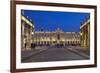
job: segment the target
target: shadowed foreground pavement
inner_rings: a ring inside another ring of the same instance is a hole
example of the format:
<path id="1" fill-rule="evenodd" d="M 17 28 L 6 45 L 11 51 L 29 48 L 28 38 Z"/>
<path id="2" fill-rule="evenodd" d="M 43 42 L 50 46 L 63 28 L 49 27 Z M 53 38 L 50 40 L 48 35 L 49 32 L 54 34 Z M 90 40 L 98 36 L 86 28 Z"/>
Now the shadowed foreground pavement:
<path id="1" fill-rule="evenodd" d="M 56 48 L 58 47 L 46 47 L 48 48 L 44 48 L 46 49 L 40 52 L 37 52 L 37 54 L 34 54 L 30 56 L 25 59 L 22 60 L 22 62 L 41 62 L 54 61 L 61 61 L 74 60 L 83 60 L 90 59 L 88 58 L 85 56 L 84 55 L 86 54 L 82 54 L 81 56 L 81 52 L 77 53 L 76 53 L 72 51 L 66 47 L 67 48 L 62 47 Z"/>

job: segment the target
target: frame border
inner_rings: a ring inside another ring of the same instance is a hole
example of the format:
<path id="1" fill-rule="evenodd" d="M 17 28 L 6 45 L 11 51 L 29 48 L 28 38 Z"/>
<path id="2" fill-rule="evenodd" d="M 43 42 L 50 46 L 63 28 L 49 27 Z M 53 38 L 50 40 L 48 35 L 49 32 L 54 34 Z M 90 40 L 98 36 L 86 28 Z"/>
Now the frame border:
<path id="1" fill-rule="evenodd" d="M 10 69 L 11 73 L 18 72 L 25 72 L 34 71 L 38 71 L 53 70 L 68 69 L 84 68 L 95 67 L 97 67 L 97 6 L 91 5 L 85 5 L 73 4 L 69 4 L 55 3 L 41 2 L 27 1 L 16 1 L 12 0 L 10 4 L 11 9 L 10 10 L 10 24 L 11 22 L 10 28 L 11 26 L 10 33 L 10 49 L 11 47 L 10 53 L 11 51 L 10 55 L 11 59 L 10 64 Z M 28 5 L 33 5 L 48 6 L 62 7 L 66 7 L 79 8 L 83 8 L 94 9 L 94 64 L 82 65 L 69 66 L 65 66 L 53 67 L 47 67 L 41 68 L 43 67 L 39 68 L 30 68 L 20 69 L 16 69 L 16 6 L 17 4 Z"/>

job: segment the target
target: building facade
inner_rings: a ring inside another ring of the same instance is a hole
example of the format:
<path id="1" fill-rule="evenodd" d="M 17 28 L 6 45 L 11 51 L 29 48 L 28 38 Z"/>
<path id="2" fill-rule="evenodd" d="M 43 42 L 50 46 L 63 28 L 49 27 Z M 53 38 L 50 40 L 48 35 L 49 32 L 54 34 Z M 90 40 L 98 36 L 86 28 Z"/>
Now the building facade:
<path id="1" fill-rule="evenodd" d="M 31 48 L 32 39 L 32 35 L 34 32 L 34 26 L 31 20 L 29 19 L 27 19 L 29 18 L 24 16 L 24 15 L 21 15 L 21 46 L 22 50 L 30 50 Z"/>
<path id="2" fill-rule="evenodd" d="M 33 43 L 37 45 L 64 45 L 62 46 L 71 45 L 80 45 L 80 33 L 78 32 L 64 32 L 58 28 L 57 30 L 50 32 L 39 31 L 34 33 L 33 38 Z"/>
<path id="3" fill-rule="evenodd" d="M 43 31 L 43 29 L 42 29 L 39 31 L 35 31 L 35 28 L 33 23 L 32 20 L 27 17 L 24 16 L 24 12 L 21 16 L 21 46 L 22 50 L 31 50 L 33 47 L 38 46 L 54 46 L 52 45 L 56 46 L 54 45 L 69 46 L 79 46 L 83 48 L 89 48 L 90 46 L 90 17 L 84 22 L 82 22 L 80 28 L 80 32 L 65 32 L 58 28 L 54 31 Z"/>
<path id="4" fill-rule="evenodd" d="M 82 22 L 80 29 L 80 41 L 81 47 L 85 48 L 89 48 L 90 46 L 90 18 L 89 18 L 84 22 Z"/>

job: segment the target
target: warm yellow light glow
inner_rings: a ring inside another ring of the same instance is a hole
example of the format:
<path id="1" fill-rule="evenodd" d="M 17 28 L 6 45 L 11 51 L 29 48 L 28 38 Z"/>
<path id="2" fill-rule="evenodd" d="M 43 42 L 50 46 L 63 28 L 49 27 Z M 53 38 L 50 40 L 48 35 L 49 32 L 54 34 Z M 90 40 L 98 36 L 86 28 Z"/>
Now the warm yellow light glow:
<path id="1" fill-rule="evenodd" d="M 81 29 L 82 28 L 90 22 L 90 19 L 88 19 L 87 22 L 86 22 L 79 28 Z"/>
<path id="2" fill-rule="evenodd" d="M 27 19 L 23 16 L 21 16 L 21 19 L 27 23 L 28 25 L 33 26 L 33 24 Z"/>

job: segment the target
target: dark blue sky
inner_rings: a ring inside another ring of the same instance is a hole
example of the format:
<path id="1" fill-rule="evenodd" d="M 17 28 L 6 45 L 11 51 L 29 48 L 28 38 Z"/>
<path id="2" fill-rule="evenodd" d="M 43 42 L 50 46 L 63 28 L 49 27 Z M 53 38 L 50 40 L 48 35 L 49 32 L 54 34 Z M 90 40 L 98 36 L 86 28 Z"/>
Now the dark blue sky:
<path id="1" fill-rule="evenodd" d="M 65 12 L 51 11 L 44 11 L 30 10 L 21 10 L 24 11 L 24 16 L 28 16 L 31 20 L 32 19 L 33 22 L 35 26 L 35 31 L 39 31 L 42 27 L 44 31 L 54 31 L 58 28 L 59 28 L 65 32 L 79 32 L 80 30 L 80 22 L 85 19 L 90 15 L 89 13 L 85 13 L 81 12 L 82 13 L 76 12 Z"/>

